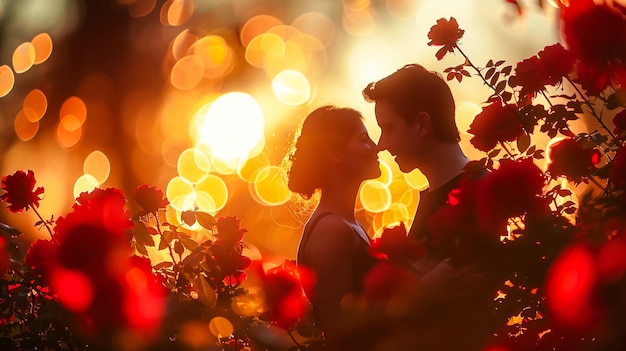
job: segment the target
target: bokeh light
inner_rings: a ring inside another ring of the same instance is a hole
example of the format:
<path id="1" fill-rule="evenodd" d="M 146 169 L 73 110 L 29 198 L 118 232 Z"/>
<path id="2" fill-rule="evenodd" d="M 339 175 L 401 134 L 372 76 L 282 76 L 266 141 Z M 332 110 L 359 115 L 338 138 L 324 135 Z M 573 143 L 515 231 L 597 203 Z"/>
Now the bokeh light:
<path id="1" fill-rule="evenodd" d="M 99 184 L 104 183 L 109 177 L 111 169 L 110 162 L 109 158 L 100 150 L 95 150 L 88 155 L 85 159 L 83 166 L 83 172 L 94 177 Z"/>
<path id="2" fill-rule="evenodd" d="M 213 102 L 201 118 L 199 134 L 201 142 L 206 143 L 215 157 L 224 160 L 237 160 L 248 157 L 249 153 L 262 137 L 264 130 L 264 116 L 260 106 L 252 96 L 241 92 L 231 92 L 223 95 Z"/>
<path id="3" fill-rule="evenodd" d="M 308 101 L 311 96 L 311 91 L 309 83 L 306 77 L 301 72 L 289 69 L 280 72 L 272 81 L 272 86 L 274 93 L 279 101 L 287 105 L 294 106 L 302 105 Z"/>
<path id="4" fill-rule="evenodd" d="M 0 65 L 0 97 L 6 96 L 13 88 L 15 81 L 15 77 L 12 69 L 7 65 Z"/>

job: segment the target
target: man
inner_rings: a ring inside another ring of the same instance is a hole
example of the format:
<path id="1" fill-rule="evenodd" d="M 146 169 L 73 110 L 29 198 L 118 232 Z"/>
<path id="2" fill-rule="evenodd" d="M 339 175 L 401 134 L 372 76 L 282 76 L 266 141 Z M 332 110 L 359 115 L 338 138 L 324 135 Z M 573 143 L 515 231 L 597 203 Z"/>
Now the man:
<path id="1" fill-rule="evenodd" d="M 420 203 L 408 234 L 411 238 L 424 241 L 429 249 L 429 255 L 414 263 L 413 267 L 421 276 L 423 305 L 428 307 L 410 312 L 405 327 L 414 334 L 410 342 L 415 349 L 442 350 L 482 350 L 493 331 L 486 325 L 492 322 L 491 307 L 493 299 L 492 290 L 484 285 L 483 272 L 476 269 L 473 261 L 458 260 L 457 242 L 438 238 L 428 230 L 428 219 L 439 209 L 446 205 L 449 192 L 454 189 L 464 177 L 472 178 L 483 175 L 471 174 L 463 168 L 470 162 L 459 145 L 460 137 L 455 120 L 455 102 L 449 87 L 441 76 L 417 64 L 410 64 L 403 67 L 385 78 L 369 84 L 362 92 L 366 100 L 374 103 L 377 122 L 381 130 L 379 150 L 389 150 L 402 172 L 409 172 L 417 168 L 424 173 L 429 182 L 429 188 L 421 193 Z M 467 323 L 467 317 L 471 316 L 472 323 Z"/>
<path id="2" fill-rule="evenodd" d="M 387 150 L 393 155 L 401 171 L 407 173 L 417 168 L 425 175 L 429 182 L 429 188 L 422 193 L 418 209 L 408 235 L 412 238 L 431 244 L 433 239 L 428 237 L 427 222 L 428 218 L 447 201 L 449 192 L 456 187 L 464 173 L 464 168 L 469 161 L 459 145 L 460 138 L 455 119 L 455 102 L 449 87 L 439 74 L 429 71 L 419 64 L 411 64 L 403 67 L 385 78 L 369 84 L 362 92 L 368 102 L 375 102 L 375 111 L 377 122 L 382 132 L 378 143 L 381 150 Z"/>

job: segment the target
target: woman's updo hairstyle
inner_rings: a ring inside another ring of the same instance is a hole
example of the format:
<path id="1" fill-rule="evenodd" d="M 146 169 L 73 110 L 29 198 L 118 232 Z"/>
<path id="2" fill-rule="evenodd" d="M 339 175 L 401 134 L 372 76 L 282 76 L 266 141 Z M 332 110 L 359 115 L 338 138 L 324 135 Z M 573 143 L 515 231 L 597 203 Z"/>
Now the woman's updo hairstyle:
<path id="1" fill-rule="evenodd" d="M 288 173 L 288 186 L 291 191 L 302 195 L 305 199 L 309 199 L 318 188 L 319 190 L 326 181 L 330 168 L 334 167 L 329 158 L 329 152 L 340 151 L 345 147 L 349 140 L 359 129 L 362 124 L 362 116 L 360 112 L 350 108 L 343 108 L 327 105 L 316 109 L 307 116 L 302 125 L 294 147 L 292 149 L 289 159 L 291 163 Z"/>

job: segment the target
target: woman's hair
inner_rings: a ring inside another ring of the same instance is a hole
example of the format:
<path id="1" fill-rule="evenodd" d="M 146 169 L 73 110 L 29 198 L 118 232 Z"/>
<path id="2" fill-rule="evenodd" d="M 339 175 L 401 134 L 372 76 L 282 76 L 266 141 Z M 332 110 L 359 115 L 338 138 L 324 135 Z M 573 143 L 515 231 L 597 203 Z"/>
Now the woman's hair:
<path id="1" fill-rule="evenodd" d="M 329 151 L 342 150 L 351 138 L 359 129 L 362 124 L 362 116 L 360 112 L 350 108 L 343 108 L 327 105 L 318 108 L 309 114 L 304 121 L 301 127 L 294 146 L 289 155 L 290 166 L 288 166 L 288 186 L 291 191 L 302 195 L 305 199 L 309 199 L 317 189 L 320 189 L 327 179 L 328 169 L 333 166 L 329 159 Z"/>
<path id="2" fill-rule="evenodd" d="M 424 111 L 430 115 L 435 135 L 442 142 L 460 142 L 460 137 L 455 118 L 455 102 L 449 87 L 441 75 L 435 72 L 429 71 L 419 64 L 408 64 L 390 75 L 376 82 L 369 83 L 362 93 L 366 101 L 371 102 L 384 101 L 390 104 L 395 112 L 401 116 L 408 122 L 418 113 Z"/>

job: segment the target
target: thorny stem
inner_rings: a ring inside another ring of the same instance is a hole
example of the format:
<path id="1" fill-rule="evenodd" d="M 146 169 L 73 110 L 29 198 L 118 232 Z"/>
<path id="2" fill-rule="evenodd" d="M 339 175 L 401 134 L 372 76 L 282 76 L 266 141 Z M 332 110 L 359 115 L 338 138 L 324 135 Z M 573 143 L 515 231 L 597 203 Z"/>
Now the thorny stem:
<path id="1" fill-rule="evenodd" d="M 32 204 L 28 206 L 31 208 L 40 220 L 42 224 L 43 224 L 50 235 L 51 239 L 56 243 L 58 243 L 47 221 L 44 220 L 40 214 Z"/>
<path id="2" fill-rule="evenodd" d="M 488 82 L 482 74 L 479 68 L 474 65 L 466 54 L 463 52 L 459 46 L 456 46 L 456 48 L 461 55 L 466 59 L 466 63 L 476 71 L 484 83 L 497 93 L 497 94 L 504 103 L 504 100 L 500 94 L 496 92 L 495 88 Z"/>
<path id="3" fill-rule="evenodd" d="M 165 240 L 163 233 L 162 233 L 160 221 L 158 217 L 158 213 L 156 212 L 152 213 L 156 221 L 156 224 L 157 230 L 160 236 L 161 240 Z M 175 258 L 174 253 L 172 250 L 171 246 L 168 242 L 168 247 L 169 253 L 175 266 L 177 265 Z"/>
<path id="4" fill-rule="evenodd" d="M 513 158 L 515 156 L 512 153 L 506 146 L 502 141 L 499 141 L 499 143 L 506 152 L 507 154 Z"/>
<path id="5" fill-rule="evenodd" d="M 602 120 L 601 118 L 596 112 L 594 108 L 591 103 L 580 90 L 578 87 L 570 78 L 566 76 L 566 80 L 572 85 L 576 92 L 587 106 L 588 106 L 592 114 L 600 124 L 607 132 L 612 138 L 616 138 L 615 137 L 611 131 Z"/>

